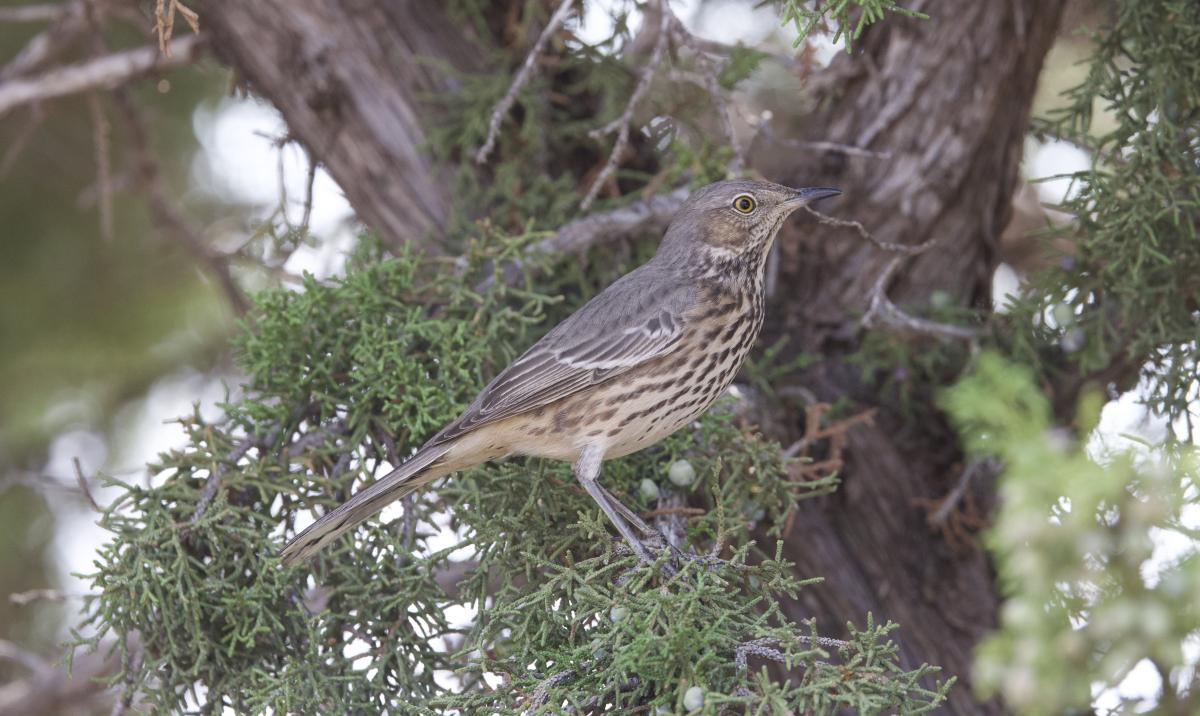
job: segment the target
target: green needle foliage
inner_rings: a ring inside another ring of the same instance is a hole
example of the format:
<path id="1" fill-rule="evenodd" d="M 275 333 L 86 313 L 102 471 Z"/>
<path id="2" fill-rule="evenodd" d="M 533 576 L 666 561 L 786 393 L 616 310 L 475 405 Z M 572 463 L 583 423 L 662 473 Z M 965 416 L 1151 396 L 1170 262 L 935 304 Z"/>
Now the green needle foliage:
<path id="1" fill-rule="evenodd" d="M 835 44 L 842 41 L 848 53 L 851 49 L 852 43 L 859 38 L 866 27 L 885 18 L 888 13 L 925 19 L 928 15 L 902 6 L 894 0 L 817 0 L 811 4 L 802 0 L 785 0 L 781 4 L 782 24 L 793 24 L 798 34 L 793 46 L 798 47 L 816 30 L 828 24 L 834 25 L 831 41 Z"/>
<path id="2" fill-rule="evenodd" d="M 1143 371 L 1148 407 L 1170 420 L 1183 418 L 1189 441 L 1195 437 L 1189 405 L 1200 398 L 1195 380 L 1200 364 L 1200 169 L 1200 4 L 1189 0 L 1126 0 L 1112 4 L 1112 23 L 1095 34 L 1096 49 L 1085 81 L 1067 93 L 1069 105 L 1038 123 L 1038 130 L 1076 142 L 1093 153 L 1093 167 L 1070 175 L 1075 191 L 1060 208 L 1074 216 L 1077 223 L 1051 234 L 1075 245 L 1074 256 L 1063 258 L 1061 266 L 1040 276 L 1012 312 L 1021 329 L 1014 336 L 1016 357 L 1053 376 L 1065 370 L 1086 376 L 1133 356 L 1147 358 Z M 1095 111 L 1102 110 L 1117 123 L 1111 131 L 1098 137 L 1091 133 Z"/>
<path id="3" fill-rule="evenodd" d="M 1200 464 L 1193 449 L 1150 453 L 1144 447 L 1092 458 L 1072 434 L 1054 426 L 1049 403 L 1028 369 L 984 353 L 969 376 L 945 395 L 942 404 L 961 428 L 965 443 L 977 454 L 1000 457 L 1006 466 L 999 490 L 1005 505 L 986 542 L 997 558 L 1002 584 L 1008 597 L 1001 614 L 1001 630 L 982 644 L 977 661 L 976 680 L 986 694 L 1000 693 L 1013 709 L 1035 716 L 1079 712 L 1088 707 L 1093 687 L 1114 688 L 1143 658 L 1153 665 L 1165 684 L 1158 705 L 1167 714 L 1200 713 L 1200 694 L 1189 677 L 1182 645 L 1200 631 L 1200 609 L 1195 598 L 1200 580 L 1200 556 L 1194 544 L 1173 560 L 1154 559 L 1155 540 L 1195 541 L 1200 535 L 1187 526 L 1186 514 L 1200 499 Z M 1094 425 L 1100 400 L 1089 399 L 1082 402 L 1080 421 L 1086 428 Z"/>
<path id="4" fill-rule="evenodd" d="M 538 235 L 529 234 L 475 248 L 465 269 L 431 265 L 407 253 L 387 260 L 366 250 L 343 280 L 261 294 L 238 349 L 247 380 L 242 397 L 226 405 L 226 419 L 211 425 L 196 415 L 180 420 L 190 438 L 186 448 L 161 456 L 149 484 L 117 483 L 124 493 L 100 518 L 112 536 L 90 577 L 98 596 L 88 602 L 86 647 L 115 642 L 126 651 L 124 681 L 154 713 L 266 713 L 553 713 L 567 703 L 620 708 L 651 704 L 681 714 L 690 688 L 703 688 L 702 714 L 740 703 L 760 713 L 830 712 L 849 704 L 867 712 L 921 713 L 943 697 L 921 686 L 931 669 L 902 672 L 883 628 L 868 626 L 834 656 L 818 646 L 809 627 L 782 617 L 777 599 L 804 587 L 787 565 L 753 547 L 749 532 L 760 519 L 777 525 L 798 499 L 829 490 L 830 484 L 792 482 L 778 446 L 761 440 L 721 409 L 653 449 L 606 465 L 605 483 L 631 507 L 681 521 L 685 545 L 702 554 L 673 576 L 639 563 L 612 535 L 598 507 L 576 486 L 566 463 L 515 459 L 469 471 L 406 500 L 397 519 L 363 525 L 308 564 L 284 570 L 275 554 L 302 516 L 329 509 L 451 420 L 488 378 L 531 340 L 556 300 L 529 286 L 476 288 Z M 682 459 L 691 466 L 668 479 L 668 467 Z"/>

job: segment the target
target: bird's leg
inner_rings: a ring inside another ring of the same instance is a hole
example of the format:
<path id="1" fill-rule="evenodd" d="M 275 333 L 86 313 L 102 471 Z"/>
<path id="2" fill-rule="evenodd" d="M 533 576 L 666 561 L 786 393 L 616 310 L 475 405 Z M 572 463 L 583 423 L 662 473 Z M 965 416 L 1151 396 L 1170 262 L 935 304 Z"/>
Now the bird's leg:
<path id="1" fill-rule="evenodd" d="M 662 537 L 661 533 L 656 529 L 645 522 L 638 514 L 621 502 L 618 498 L 605 488 L 597 483 L 597 487 L 605 496 L 611 506 L 618 512 L 635 528 L 647 536 L 656 537 Z"/>
<path id="2" fill-rule="evenodd" d="M 633 512 L 623 505 L 618 509 L 607 492 L 596 480 L 599 476 L 602 457 L 601 449 L 590 446 L 585 448 L 574 465 L 574 474 L 587 492 L 599 506 L 640 559 L 649 564 L 656 562 L 644 544 L 637 536 L 625 518 Z M 635 523 L 640 523 L 639 529 L 650 528 L 639 517 L 633 515 Z"/>
<path id="3" fill-rule="evenodd" d="M 624 504 L 614 495 L 605 488 L 597 483 L 597 488 L 604 493 L 611 507 L 619 513 L 635 528 L 647 536 L 658 542 L 672 553 L 675 558 L 687 558 L 686 554 L 681 551 L 662 531 L 648 524 L 635 512 Z"/>

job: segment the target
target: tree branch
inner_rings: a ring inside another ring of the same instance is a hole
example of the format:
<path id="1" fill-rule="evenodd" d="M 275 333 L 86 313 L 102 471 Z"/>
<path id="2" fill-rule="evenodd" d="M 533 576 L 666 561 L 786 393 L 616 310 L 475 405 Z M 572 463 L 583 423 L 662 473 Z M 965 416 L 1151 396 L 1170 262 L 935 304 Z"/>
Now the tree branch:
<path id="1" fill-rule="evenodd" d="M 663 2 L 664 22 L 668 22 L 668 29 L 675 42 L 692 50 L 700 67 L 700 80 L 711 98 L 717 111 L 726 140 L 734 152 L 734 158 L 729 168 L 731 172 L 738 172 L 745 163 L 745 152 L 738 139 L 733 124 L 733 115 L 719 79 L 721 64 L 709 54 L 705 52 L 703 43 L 687 29 L 671 9 L 668 2 Z"/>
<path id="2" fill-rule="evenodd" d="M 205 37 L 194 35 L 171 41 L 172 57 L 162 56 L 157 47 L 147 46 L 48 71 L 36 77 L 13 79 L 0 83 L 0 118 L 16 107 L 71 95 L 94 89 L 113 89 L 150 72 L 171 69 L 192 63 L 204 47 Z"/>
<path id="3" fill-rule="evenodd" d="M 630 97 L 622 114 L 617 120 L 591 132 L 591 136 L 598 138 L 614 131 L 617 131 L 617 139 L 604 166 L 595 178 L 580 204 L 581 210 L 587 210 L 615 170 L 628 144 L 633 114 L 648 91 L 660 66 L 670 32 L 669 28 L 670 22 L 666 9 L 666 0 L 656 0 L 656 5 L 660 10 L 655 42 L 651 56 L 642 71 L 639 81 Z"/>
<path id="4" fill-rule="evenodd" d="M 47 22 L 56 20 L 78 3 L 46 3 L 0 8 L 0 22 L 15 23 L 28 23 Z"/>
<path id="5" fill-rule="evenodd" d="M 207 268 L 224 293 L 234 311 L 240 315 L 248 311 L 250 303 L 232 275 L 227 257 L 214 252 L 202 235 L 197 232 L 171 197 L 164 186 L 158 164 L 150 147 L 149 128 L 142 111 L 128 93 L 119 90 L 114 95 L 118 109 L 122 114 L 134 151 L 138 179 L 145 194 L 153 221 L 162 230 L 174 238 Z"/>
<path id="6" fill-rule="evenodd" d="M 580 254 L 595 246 L 602 246 L 640 232 L 646 232 L 666 226 L 690 193 L 690 188 L 684 186 L 663 194 L 657 194 L 611 210 L 590 214 L 562 226 L 556 233 L 529 246 L 524 252 L 526 259 L 543 254 Z M 510 285 L 517 283 L 524 274 L 525 264 L 523 260 L 517 260 L 505 267 L 501 280 Z M 455 264 L 460 271 L 466 268 L 467 259 L 461 256 Z M 493 284 L 490 277 L 477 287 L 481 291 Z"/>
<path id="7" fill-rule="evenodd" d="M 929 250 L 936 244 L 938 237 L 934 236 L 919 244 L 910 245 L 880 240 L 865 228 L 861 222 L 832 217 L 805 206 L 805 210 L 823 224 L 854 230 L 863 239 L 883 250 L 900 254 L 890 261 L 876 279 L 870 292 L 868 306 L 860 322 L 863 327 L 882 325 L 898 331 L 950 339 L 973 340 L 983 335 L 983 331 L 973 328 L 941 323 L 913 316 L 896 306 L 886 294 L 887 284 L 899 267 L 904 258 L 917 255 Z"/>
<path id="8" fill-rule="evenodd" d="M 882 325 L 900 332 L 928 335 L 932 337 L 966 340 L 975 340 L 984 333 L 980 330 L 968 327 L 941 323 L 913 316 L 896 306 L 887 295 L 886 290 L 887 284 L 905 257 L 895 257 L 888 264 L 878 277 L 873 285 L 867 310 L 859 324 L 865 327 Z"/>
<path id="9" fill-rule="evenodd" d="M 520 70 L 514 78 L 507 92 L 494 108 L 489 121 L 488 130 L 485 143 L 480 147 L 475 156 L 476 164 L 484 164 L 494 147 L 502 120 L 509 113 L 520 91 L 533 75 L 534 68 L 550 38 L 561 28 L 574 4 L 574 0 L 562 0 L 527 55 Z"/>
<path id="10" fill-rule="evenodd" d="M 64 53 L 83 32 L 86 26 L 83 1 L 78 1 L 52 6 L 58 9 L 50 25 L 31 38 L 0 70 L 0 81 L 6 80 L 27 74 L 40 68 L 54 58 Z M 0 14 L 5 10 L 0 7 Z"/>

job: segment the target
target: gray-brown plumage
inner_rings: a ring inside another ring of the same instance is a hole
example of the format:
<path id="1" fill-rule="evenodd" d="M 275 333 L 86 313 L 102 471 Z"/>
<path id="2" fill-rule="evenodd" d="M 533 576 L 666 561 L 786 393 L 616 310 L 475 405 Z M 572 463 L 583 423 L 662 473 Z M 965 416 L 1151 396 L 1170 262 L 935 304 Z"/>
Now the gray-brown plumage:
<path id="1" fill-rule="evenodd" d="M 601 462 L 650 446 L 696 418 L 726 389 L 748 354 L 761 328 L 764 310 L 763 278 L 766 256 L 783 221 L 796 209 L 811 201 L 840 193 L 828 188 L 793 189 L 766 182 L 741 180 L 715 183 L 693 193 L 674 217 L 654 258 L 618 280 L 543 337 L 488 384 L 470 406 L 396 470 L 362 490 L 295 537 L 281 552 L 285 564 L 306 558 L 393 501 L 446 474 L 507 455 L 527 455 L 573 461 L 575 475 L 635 551 L 646 561 L 652 560 L 636 531 L 652 536 L 655 531 L 598 484 Z"/>

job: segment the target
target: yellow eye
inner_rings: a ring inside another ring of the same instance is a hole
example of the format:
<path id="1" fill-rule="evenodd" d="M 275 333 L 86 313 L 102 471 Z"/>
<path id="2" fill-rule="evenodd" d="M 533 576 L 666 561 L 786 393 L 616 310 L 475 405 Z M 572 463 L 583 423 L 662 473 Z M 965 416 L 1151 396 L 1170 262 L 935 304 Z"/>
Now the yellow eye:
<path id="1" fill-rule="evenodd" d="M 754 198 L 747 194 L 741 194 L 734 198 L 732 206 L 738 212 L 744 214 L 749 214 L 753 212 L 757 206 Z"/>

